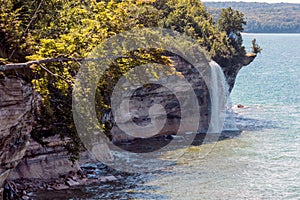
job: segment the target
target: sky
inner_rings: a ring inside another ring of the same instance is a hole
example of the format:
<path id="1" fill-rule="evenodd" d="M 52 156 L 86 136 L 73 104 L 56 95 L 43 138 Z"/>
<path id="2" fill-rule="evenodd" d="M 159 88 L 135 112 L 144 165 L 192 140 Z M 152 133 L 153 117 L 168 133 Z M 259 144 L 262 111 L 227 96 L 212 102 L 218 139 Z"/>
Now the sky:
<path id="1" fill-rule="evenodd" d="M 282 3 L 280 2 L 289 3 L 300 3 L 300 0 L 200 0 L 203 2 L 209 1 L 220 2 L 226 2 L 235 1 L 240 2 L 238 1 L 249 2 L 260 2 L 275 3 Z"/>

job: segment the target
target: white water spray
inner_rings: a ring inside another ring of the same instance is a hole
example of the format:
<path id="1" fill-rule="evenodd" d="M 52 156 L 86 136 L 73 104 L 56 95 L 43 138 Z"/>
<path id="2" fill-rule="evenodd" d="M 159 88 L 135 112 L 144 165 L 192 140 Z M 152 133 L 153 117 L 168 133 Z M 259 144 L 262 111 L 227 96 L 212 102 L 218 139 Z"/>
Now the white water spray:
<path id="1" fill-rule="evenodd" d="M 232 109 L 232 104 L 229 92 L 229 90 L 227 90 L 228 92 L 226 108 L 225 118 L 223 127 L 223 131 L 239 131 L 238 127 L 237 129 L 236 118 L 235 119 L 236 114 L 234 112 L 233 107 Z"/>

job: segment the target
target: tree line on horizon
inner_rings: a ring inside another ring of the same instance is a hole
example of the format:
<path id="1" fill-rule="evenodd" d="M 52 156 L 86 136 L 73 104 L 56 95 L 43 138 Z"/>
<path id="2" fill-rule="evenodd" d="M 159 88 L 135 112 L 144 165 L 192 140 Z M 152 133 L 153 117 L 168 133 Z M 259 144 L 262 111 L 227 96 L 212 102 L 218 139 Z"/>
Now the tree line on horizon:
<path id="1" fill-rule="evenodd" d="M 245 19 L 247 23 L 244 28 L 244 32 L 253 33 L 300 33 L 300 4 L 284 3 L 269 3 L 247 2 L 204 2 L 204 4 L 207 8 L 209 12 L 213 15 L 216 20 L 221 16 L 222 9 L 230 7 L 233 9 L 241 11 L 245 15 Z"/>

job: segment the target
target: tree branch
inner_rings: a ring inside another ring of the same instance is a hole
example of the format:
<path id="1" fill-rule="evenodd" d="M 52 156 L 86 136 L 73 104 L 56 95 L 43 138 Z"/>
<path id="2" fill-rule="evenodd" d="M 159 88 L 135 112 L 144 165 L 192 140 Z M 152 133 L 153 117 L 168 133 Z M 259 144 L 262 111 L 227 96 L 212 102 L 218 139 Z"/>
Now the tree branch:
<path id="1" fill-rule="evenodd" d="M 39 66 L 53 76 L 56 76 L 60 78 L 66 82 L 70 87 L 71 85 L 70 81 L 66 80 L 64 77 L 54 73 L 45 67 L 41 64 L 39 64 Z"/>
<path id="2" fill-rule="evenodd" d="M 43 59 L 35 61 L 31 61 L 23 63 L 15 63 L 3 65 L 0 65 L 0 71 L 14 70 L 17 69 L 28 68 L 32 65 L 36 64 L 37 65 L 46 64 L 44 63 L 61 62 L 67 62 L 72 61 L 79 62 L 83 60 L 83 58 L 46 58 L 44 59 Z"/>

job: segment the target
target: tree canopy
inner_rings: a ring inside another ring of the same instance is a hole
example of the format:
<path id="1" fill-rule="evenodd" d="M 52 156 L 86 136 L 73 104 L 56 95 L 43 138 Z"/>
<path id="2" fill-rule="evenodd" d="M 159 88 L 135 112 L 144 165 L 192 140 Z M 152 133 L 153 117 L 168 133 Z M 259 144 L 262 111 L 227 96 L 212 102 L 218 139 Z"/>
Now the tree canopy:
<path id="1" fill-rule="evenodd" d="M 64 0 L 60 1 L 52 0 L 0 0 L 1 6 L 0 11 L 0 63 L 3 64 L 42 60 L 49 58 L 59 58 L 50 62 L 33 62 L 28 73 L 23 70 L 17 73 L 33 83 L 35 90 L 42 96 L 42 115 L 37 117 L 38 124 L 32 133 L 32 137 L 43 144 L 43 138 L 53 135 L 59 134 L 62 138 L 66 137 L 70 139 L 66 146 L 74 159 L 78 158 L 80 149 L 80 141 L 77 135 L 72 116 L 72 90 L 75 76 L 80 66 L 79 60 L 84 58 L 97 46 L 110 37 L 120 33 L 140 27 L 156 27 L 169 28 L 189 36 L 198 41 L 200 45 L 208 51 L 211 57 L 217 60 L 230 60 L 245 53 L 240 34 L 245 23 L 242 13 L 228 9 L 221 18 L 218 25 L 214 21 L 201 2 L 197 0 L 138 0 L 126 0 L 122 1 L 112 0 L 101 1 L 91 0 Z M 140 49 L 133 52 L 127 52 L 127 56 L 118 58 L 105 73 L 99 82 L 96 96 L 97 102 L 97 113 L 100 119 L 110 107 L 110 97 L 113 88 L 120 76 L 133 67 L 143 63 L 153 62 L 171 65 L 171 61 L 162 50 L 157 49 L 147 50 Z M 110 124 L 103 123 L 101 128 L 106 130 L 110 128 Z M 230 37 L 231 32 L 238 36 L 237 42 Z M 228 18 L 231 13 L 234 17 Z"/>

